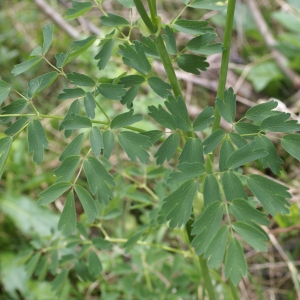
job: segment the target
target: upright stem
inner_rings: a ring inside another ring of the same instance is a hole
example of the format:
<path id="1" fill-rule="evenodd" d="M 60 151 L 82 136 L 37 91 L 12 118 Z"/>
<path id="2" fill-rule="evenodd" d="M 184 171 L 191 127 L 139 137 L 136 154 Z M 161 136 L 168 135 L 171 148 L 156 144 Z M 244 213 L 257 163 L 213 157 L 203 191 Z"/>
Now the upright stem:
<path id="1" fill-rule="evenodd" d="M 147 13 L 141 0 L 133 0 L 135 4 L 136 8 L 138 11 L 141 17 L 145 24 L 148 28 L 153 34 L 157 32 L 157 26 L 153 24 Z"/>

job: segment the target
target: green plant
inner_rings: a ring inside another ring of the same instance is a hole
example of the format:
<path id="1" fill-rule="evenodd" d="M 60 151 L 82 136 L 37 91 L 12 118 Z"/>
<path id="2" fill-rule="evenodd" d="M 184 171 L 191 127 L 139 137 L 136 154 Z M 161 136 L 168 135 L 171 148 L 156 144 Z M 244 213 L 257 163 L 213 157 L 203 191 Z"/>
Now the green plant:
<path id="1" fill-rule="evenodd" d="M 257 161 L 265 168 L 269 167 L 276 176 L 280 173 L 282 161 L 272 141 L 279 138 L 284 149 L 300 161 L 298 150 L 300 125 L 294 120 L 289 120 L 290 114 L 276 111 L 277 102 L 273 101 L 258 105 L 248 110 L 240 120 L 235 121 L 236 109 L 236 97 L 232 88 L 225 90 L 235 4 L 234 0 L 228 2 L 226 26 L 223 44 L 213 42 L 217 36 L 206 21 L 180 19 L 181 13 L 169 24 L 162 24 L 156 10 L 156 0 L 148 0 L 149 16 L 141 0 L 119 0 L 129 10 L 135 5 L 140 15 L 140 20 L 127 20 L 120 16 L 102 11 L 102 1 L 88 2 L 74 2 L 65 17 L 70 20 L 79 17 L 95 7 L 102 13 L 101 25 L 115 28 L 99 41 L 100 49 L 95 57 L 99 70 L 105 69 L 115 48 L 129 71 L 115 78 L 93 78 L 85 74 L 74 72 L 65 74 L 64 67 L 89 48 L 99 39 L 95 35 L 73 43 L 67 52 L 56 54 L 56 66 L 45 57 L 52 43 L 53 25 L 47 24 L 43 29 L 44 43 L 33 50 L 28 61 L 15 66 L 12 73 L 17 76 L 44 60 L 55 70 L 31 80 L 26 91 L 21 92 L 11 89 L 8 83 L 0 80 L 0 98 L 1 104 L 11 92 L 21 97 L 2 108 L 1 121 L 8 125 L 4 132 L 7 136 L 0 139 L 1 156 L 0 160 L 1 174 L 13 143 L 26 129 L 28 137 L 28 152 L 32 153 L 34 162 L 41 165 L 48 142 L 41 120 L 48 119 L 60 122 L 58 128 L 70 142 L 60 156 L 61 165 L 54 172 L 57 180 L 39 195 L 38 205 L 48 205 L 63 195 L 67 196 L 58 227 L 64 235 L 39 244 L 24 259 L 30 272 L 41 278 L 49 271 L 56 276 L 51 285 L 59 295 L 64 295 L 74 272 L 84 281 L 96 281 L 103 268 L 98 256 L 120 242 L 128 252 L 138 243 L 163 249 L 167 251 L 188 256 L 197 264 L 197 280 L 203 280 L 209 299 L 218 299 L 213 280 L 222 281 L 212 270 L 218 269 L 224 260 L 225 279 L 229 281 L 228 298 L 239 299 L 236 285 L 247 272 L 247 266 L 240 240 L 241 238 L 257 251 L 266 251 L 268 236 L 260 226 L 269 224 L 267 214 L 288 214 L 290 193 L 286 187 L 264 176 L 243 174 L 250 162 Z M 195 120 L 190 119 L 181 89 L 174 70 L 175 61 L 180 69 L 195 74 L 208 68 L 205 56 L 219 52 L 223 54 L 215 108 L 206 106 Z M 135 206 L 145 211 L 146 219 L 134 235 L 128 239 L 110 236 L 103 222 L 118 213 L 110 203 L 123 196 L 115 193 L 118 184 L 124 185 L 123 176 L 127 179 L 133 190 L 128 192 L 129 197 L 136 198 L 140 204 Z M 76 99 L 71 103 L 65 116 L 47 114 L 35 105 L 35 97 L 56 80 L 67 82 L 76 87 L 64 89 L 58 96 L 58 100 Z M 148 106 L 148 115 L 158 123 L 157 129 L 148 131 L 132 125 L 141 121 L 145 116 L 134 113 L 135 101 L 141 86 L 147 84 L 160 97 L 165 99 L 164 106 Z M 184 250 L 146 241 L 150 235 L 155 235 L 166 221 L 171 229 L 178 227 L 188 250 Z M 111 168 L 109 160 L 114 150 L 121 147 L 133 164 L 127 164 L 125 171 Z M 224 9 L 217 1 L 209 0 L 182 1 L 185 8 L 204 9 Z M 127 111 L 111 116 L 102 104 L 107 99 L 121 102 Z M 162 61 L 169 82 L 153 74 L 150 61 L 154 58 Z M 177 31 L 196 36 L 179 52 L 176 46 L 176 35 Z M 79 200 L 85 212 L 77 226 L 75 197 Z M 233 126 L 229 133 L 219 127 L 221 116 Z M 157 296 L 151 286 L 150 276 L 145 273 L 147 286 L 151 292 L 147 297 L 151 300 Z M 142 39 L 131 41 L 133 29 L 140 29 Z M 100 236 L 86 233 L 88 227 L 100 230 Z M 71 250 L 64 253 L 58 264 L 59 251 L 66 247 Z M 149 152 L 153 154 L 156 164 L 164 167 L 154 167 Z M 166 291 L 165 298 L 172 299 L 171 291 Z M 286 133 L 280 138 L 271 132 Z M 146 192 L 150 197 L 141 196 L 140 191 Z"/>

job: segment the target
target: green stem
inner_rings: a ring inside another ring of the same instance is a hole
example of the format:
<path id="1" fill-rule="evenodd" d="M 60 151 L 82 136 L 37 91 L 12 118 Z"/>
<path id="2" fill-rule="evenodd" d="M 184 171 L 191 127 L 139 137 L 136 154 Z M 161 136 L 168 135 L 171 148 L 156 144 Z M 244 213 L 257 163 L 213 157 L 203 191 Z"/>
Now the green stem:
<path id="1" fill-rule="evenodd" d="M 157 27 L 155 24 L 153 24 L 147 13 L 141 0 L 133 0 L 135 4 L 137 10 L 145 24 L 148 28 L 153 34 L 156 33 L 158 28 Z"/>
<path id="2" fill-rule="evenodd" d="M 210 300 L 217 300 L 217 298 L 215 294 L 214 288 L 212 284 L 210 276 L 210 272 L 207 265 L 206 260 L 204 260 L 203 255 L 200 255 L 199 258 L 200 265 L 201 267 L 202 273 L 205 283 L 205 287 L 208 293 L 209 297 Z"/>
<path id="3" fill-rule="evenodd" d="M 148 5 L 150 12 L 151 19 L 153 24 L 156 25 L 157 25 L 156 22 L 156 18 L 157 14 L 156 9 L 156 0 L 148 0 Z"/>

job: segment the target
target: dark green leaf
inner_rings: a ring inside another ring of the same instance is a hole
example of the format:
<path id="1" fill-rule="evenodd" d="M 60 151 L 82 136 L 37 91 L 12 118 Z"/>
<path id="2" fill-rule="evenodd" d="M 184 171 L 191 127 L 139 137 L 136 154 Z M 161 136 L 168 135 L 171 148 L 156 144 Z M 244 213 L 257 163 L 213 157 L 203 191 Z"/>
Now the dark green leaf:
<path id="1" fill-rule="evenodd" d="M 191 244 L 191 246 L 196 246 L 196 255 L 200 255 L 206 251 L 210 243 L 219 230 L 223 216 L 224 212 L 224 207 L 222 202 L 216 201 L 218 202 L 214 202 L 207 207 L 205 209 L 196 222 L 192 225 L 193 227 L 191 234 L 196 235 Z"/>
<path id="2" fill-rule="evenodd" d="M 179 160 L 180 163 L 186 162 L 191 163 L 200 162 L 204 164 L 203 149 L 202 141 L 198 138 L 188 138 L 182 150 Z"/>
<path id="3" fill-rule="evenodd" d="M 100 94 L 109 99 L 114 100 L 121 100 L 124 95 L 126 94 L 126 90 L 124 89 L 122 85 L 115 84 L 103 83 L 98 86 L 98 90 L 100 93 Z"/>
<path id="4" fill-rule="evenodd" d="M 28 56 L 33 57 L 39 56 L 39 57 L 43 55 L 43 50 L 41 46 L 37 46 L 37 47 L 33 49 L 33 50 L 30 54 L 30 55 Z"/>
<path id="5" fill-rule="evenodd" d="M 210 55 L 222 52 L 224 49 L 222 43 L 218 43 L 210 44 L 217 36 L 217 34 L 213 33 L 206 33 L 190 40 L 187 45 L 187 49 L 196 53 L 203 55 Z"/>
<path id="6" fill-rule="evenodd" d="M 250 143 L 235 151 L 230 155 L 227 161 L 227 167 L 230 169 L 234 169 L 247 163 L 263 157 L 266 157 L 268 154 L 268 152 L 262 148 L 258 148 L 258 146 L 255 141 L 251 143 Z"/>
<path id="7" fill-rule="evenodd" d="M 75 41 L 71 44 L 69 53 L 67 53 L 67 57 L 65 57 L 63 64 L 66 65 L 64 64 L 68 63 L 74 59 L 82 53 L 86 51 L 90 46 L 92 46 L 97 38 L 96 36 L 91 36 L 83 40 L 77 41 Z"/>
<path id="8" fill-rule="evenodd" d="M 25 266 L 25 268 L 27 273 L 27 277 L 30 278 L 32 275 L 37 266 L 38 263 L 41 257 L 42 252 L 38 252 L 33 255 Z"/>
<path id="9" fill-rule="evenodd" d="M 28 122 L 28 118 L 24 116 L 22 116 L 8 128 L 3 132 L 6 134 L 12 136 L 19 132 Z"/>
<path id="10" fill-rule="evenodd" d="M 163 108 L 160 104 L 157 109 L 155 106 L 150 106 L 148 107 L 149 113 L 148 112 L 149 116 L 150 116 L 161 125 L 172 130 L 174 130 L 177 128 L 175 118 L 165 110 Z"/>
<path id="11" fill-rule="evenodd" d="M 222 200 L 221 194 L 220 191 L 218 179 L 212 174 L 208 174 L 205 179 L 203 190 L 204 206 L 207 207 L 211 204 L 216 201 L 221 202 Z"/>
<path id="12" fill-rule="evenodd" d="M 120 144 L 128 156 L 131 160 L 131 161 L 135 162 L 137 157 L 142 163 L 147 163 L 149 159 L 149 155 L 145 149 L 143 148 L 148 147 L 152 145 L 148 136 L 142 135 L 134 132 L 124 131 L 118 135 L 118 137 Z"/>
<path id="13" fill-rule="evenodd" d="M 94 98 L 92 94 L 87 92 L 84 98 L 84 105 L 86 113 L 89 118 L 94 119 L 95 117 L 95 113 L 96 103 Z"/>
<path id="14" fill-rule="evenodd" d="M 122 98 L 120 102 L 123 104 L 126 104 L 127 108 L 131 109 L 133 105 L 132 103 L 133 101 L 136 97 L 138 93 L 139 87 L 140 86 L 136 85 L 127 90 L 125 95 Z"/>
<path id="15" fill-rule="evenodd" d="M 177 61 L 178 67 L 185 71 L 199 76 L 200 72 L 199 70 L 206 71 L 209 66 L 209 64 L 210 63 L 206 62 L 206 57 L 196 56 L 198 55 L 186 54 L 181 54 L 177 59 Z"/>
<path id="16" fill-rule="evenodd" d="M 54 173 L 57 178 L 56 182 L 62 182 L 60 181 L 69 182 L 76 170 L 79 165 L 80 159 L 80 157 L 78 156 L 70 156 L 65 159 L 64 159 L 62 163 L 54 172 Z"/>
<path id="17" fill-rule="evenodd" d="M 262 233 L 254 227 L 246 223 L 242 222 L 234 222 L 232 225 L 233 229 L 251 246 L 256 250 L 265 252 L 267 251 L 267 247 L 265 243 L 268 239 L 265 234 Z"/>
<path id="18" fill-rule="evenodd" d="M 79 17 L 91 10 L 93 6 L 93 3 L 91 2 L 82 2 L 72 1 L 72 8 L 69 8 L 67 11 L 66 15 L 65 15 L 67 20 L 71 20 Z"/>
<path id="19" fill-rule="evenodd" d="M 101 272 L 102 272 L 102 265 L 97 254 L 93 251 L 92 250 L 89 254 L 88 259 L 88 268 L 89 272 L 92 276 L 99 277 Z"/>
<path id="20" fill-rule="evenodd" d="M 207 27 L 208 23 L 208 21 L 203 21 L 189 20 L 179 19 L 174 23 L 173 27 L 177 30 L 184 33 L 194 35 L 204 34 L 208 32 L 213 32 L 214 30 L 215 29 L 211 27 Z"/>
<path id="21" fill-rule="evenodd" d="M 63 68 L 68 62 L 67 60 L 71 51 L 71 49 L 70 49 L 65 53 L 57 53 L 55 56 L 56 62 L 56 66 L 59 68 Z"/>
<path id="22" fill-rule="evenodd" d="M 232 239 L 229 244 L 225 261 L 225 277 L 226 279 L 230 278 L 233 284 L 236 285 L 238 284 L 241 278 L 241 276 L 246 276 L 247 272 L 247 265 L 242 247 L 236 238 L 232 238 Z"/>
<path id="23" fill-rule="evenodd" d="M 230 138 L 235 145 L 239 148 L 241 148 L 245 146 L 246 144 L 247 146 L 247 141 L 242 137 L 238 134 L 236 133 L 230 132 L 229 135 Z"/>
<path id="24" fill-rule="evenodd" d="M 141 114 L 132 115 L 134 114 L 134 110 L 132 108 L 130 111 L 116 116 L 111 122 L 111 126 L 110 124 L 111 129 L 115 129 L 125 127 L 140 121 L 144 118 L 143 117 Z"/>
<path id="25" fill-rule="evenodd" d="M 149 131 L 146 131 L 139 134 L 147 136 L 149 137 L 152 144 L 153 144 L 160 139 L 163 133 L 161 132 L 163 131 L 157 130 L 153 130 Z"/>
<path id="26" fill-rule="evenodd" d="M 51 283 L 52 290 L 57 291 L 63 286 L 67 279 L 68 273 L 68 269 L 63 269 L 55 278 Z"/>
<path id="27" fill-rule="evenodd" d="M 245 199 L 247 200 L 248 198 L 242 183 L 237 175 L 233 174 L 235 173 L 228 171 L 223 174 L 222 179 L 222 184 L 223 188 L 226 198 L 226 200 L 230 202 L 236 199 L 240 198 Z"/>
<path id="28" fill-rule="evenodd" d="M 2 104 L 7 97 L 10 91 L 10 86 L 4 81 L 0 80 L 0 105 Z"/>
<path id="29" fill-rule="evenodd" d="M 90 134 L 90 144 L 92 151 L 96 157 L 97 156 L 101 153 L 102 148 L 103 150 L 104 148 L 104 144 L 102 134 L 98 127 L 96 127 L 94 126 L 91 131 Z"/>
<path id="30" fill-rule="evenodd" d="M 166 106 L 170 112 L 174 117 L 177 124 L 177 128 L 178 128 L 185 131 L 191 131 L 191 125 L 186 105 L 182 97 L 180 96 L 179 95 L 177 99 L 171 95 L 169 95 L 167 101 L 164 102 Z"/>
<path id="31" fill-rule="evenodd" d="M 14 66 L 13 70 L 10 72 L 15 76 L 16 76 L 26 71 L 34 66 L 39 63 L 42 59 L 43 58 L 34 58 L 29 60 L 28 60 L 24 62 Z"/>
<path id="32" fill-rule="evenodd" d="M 64 120 L 65 120 L 72 117 L 72 115 L 78 115 L 80 110 L 79 101 L 80 100 L 76 100 L 72 102 L 68 110 L 66 115 L 65 116 Z M 65 132 L 64 134 L 66 138 L 70 137 L 75 131 L 76 130 L 65 130 Z M 60 131 L 64 129 L 64 128 L 60 123 L 59 129 Z"/>
<path id="33" fill-rule="evenodd" d="M 262 176 L 258 175 L 250 175 L 247 180 L 249 188 L 252 192 L 258 199 L 261 203 L 267 212 L 274 216 L 278 213 L 281 214 L 289 214 L 289 208 L 290 204 L 286 199 L 292 197 L 290 193 L 288 192 L 288 188 L 282 185 Z"/>
<path id="34" fill-rule="evenodd" d="M 68 195 L 65 203 L 63 211 L 62 211 L 58 225 L 58 230 L 62 231 L 62 232 L 65 236 L 69 236 L 70 235 L 75 231 L 76 227 L 76 214 L 74 196 L 73 189 Z"/>
<path id="35" fill-rule="evenodd" d="M 263 120 L 261 124 L 261 130 L 265 131 L 276 132 L 285 132 L 290 133 L 295 132 L 300 130 L 300 124 L 297 123 L 297 120 L 287 120 L 291 117 L 289 113 L 281 113 L 277 115 L 269 117 Z"/>
<path id="36" fill-rule="evenodd" d="M 29 154 L 33 152 L 33 161 L 39 165 L 42 162 L 43 158 L 44 148 L 48 149 L 48 142 L 43 128 L 39 120 L 34 120 L 28 124 L 28 152 Z"/>
<path id="37" fill-rule="evenodd" d="M 169 54 L 174 55 L 178 54 L 177 53 L 176 41 L 174 32 L 173 31 L 169 26 L 166 26 L 164 30 L 165 30 L 165 34 L 163 35 L 162 35 L 164 40 L 166 44 L 166 48 Z"/>
<path id="38" fill-rule="evenodd" d="M 228 88 L 230 89 L 224 91 L 224 100 L 222 101 L 221 99 L 217 98 L 216 100 L 216 104 L 219 110 L 221 115 L 227 122 L 232 123 L 233 123 L 235 119 L 236 109 L 236 96 L 232 88 Z"/>
<path id="39" fill-rule="evenodd" d="M 264 136 L 258 136 L 255 138 L 255 142 L 258 148 L 262 148 L 266 150 L 268 153 L 268 155 L 260 159 L 260 161 L 262 164 L 265 169 L 269 164 L 269 166 L 274 174 L 279 175 L 282 168 L 281 168 L 280 164 L 283 164 L 283 161 L 277 153 L 277 151 L 274 145 L 269 139 Z"/>
<path id="40" fill-rule="evenodd" d="M 123 246 L 125 250 L 126 253 L 128 253 L 138 241 L 143 235 L 145 233 L 142 231 L 140 231 L 138 232 L 129 238 Z"/>
<path id="41" fill-rule="evenodd" d="M 114 148 L 114 137 L 113 133 L 109 130 L 107 130 L 103 132 L 103 136 L 104 152 L 103 154 L 106 159 L 109 159 Z"/>
<path id="42" fill-rule="evenodd" d="M 180 139 L 178 134 L 177 133 L 173 133 L 168 137 L 160 147 L 154 156 L 156 159 L 156 164 L 159 165 L 163 164 L 165 160 L 170 160 L 174 154 L 179 144 Z"/>
<path id="43" fill-rule="evenodd" d="M 172 93 L 168 90 L 172 89 L 172 86 L 168 83 L 164 82 L 161 78 L 156 76 L 153 76 L 147 79 L 148 83 L 155 93 L 161 97 L 164 98 L 165 98 Z"/>
<path id="44" fill-rule="evenodd" d="M 84 128 L 90 128 L 92 127 L 92 123 L 90 119 L 90 118 L 83 116 L 72 114 L 70 117 L 62 121 L 61 126 L 63 128 L 67 130 L 74 130 Z"/>
<path id="45" fill-rule="evenodd" d="M 18 114 L 22 111 L 28 106 L 29 102 L 27 100 L 21 99 L 19 99 L 14 101 L 10 104 L 1 108 L 1 115 L 14 114 Z M 11 121 L 14 117 L 5 117 L 0 119 L 2 123 L 6 123 Z"/>
<path id="46" fill-rule="evenodd" d="M 256 135 L 260 130 L 260 127 L 256 125 L 249 123 L 243 122 L 239 122 L 234 125 L 234 127 L 238 133 L 238 134 L 242 135 L 245 134 L 249 135 L 250 134 Z"/>
<path id="47" fill-rule="evenodd" d="M 228 157 L 234 152 L 234 148 L 230 141 L 227 138 L 223 143 L 220 149 L 219 160 L 219 169 L 222 173 L 223 172 L 227 170 L 228 170 L 227 163 Z"/>
<path id="48" fill-rule="evenodd" d="M 204 259 L 208 259 L 207 262 L 208 266 L 210 269 L 214 269 L 220 265 L 222 263 L 224 255 L 228 237 L 228 226 L 221 226 L 217 233 L 210 243 L 206 250 L 204 255 Z"/>
<path id="49" fill-rule="evenodd" d="M 216 10 L 222 10 L 226 8 L 226 7 L 223 3 L 218 0 L 196 0 L 189 4 L 189 7 L 191 7 L 199 9 Z"/>
<path id="50" fill-rule="evenodd" d="M 263 120 L 263 119 L 272 115 L 272 110 L 278 106 L 278 102 L 273 100 L 260 104 L 250 108 L 245 114 L 245 116 L 247 119 L 254 120 Z"/>
<path id="51" fill-rule="evenodd" d="M 139 72 L 144 75 L 146 75 L 150 72 L 151 68 L 151 66 L 145 54 L 143 47 L 141 43 L 137 41 L 134 41 L 134 45 L 132 47 L 128 44 L 120 45 L 120 50 L 117 51 L 122 57 L 123 62 L 127 65 L 133 68 Z"/>
<path id="52" fill-rule="evenodd" d="M 253 207 L 246 201 L 243 199 L 236 199 L 232 201 L 230 206 L 230 210 L 234 216 L 238 221 L 249 223 L 255 222 L 259 224 L 268 226 L 270 222 L 269 221 L 266 216 L 266 214 L 259 211 Z"/>
<path id="53" fill-rule="evenodd" d="M 112 244 L 108 241 L 104 240 L 103 238 L 97 237 L 92 240 L 92 243 L 97 249 L 102 250 L 110 250 L 112 248 Z"/>
<path id="54" fill-rule="evenodd" d="M 108 185 L 115 186 L 114 178 L 109 174 L 105 168 L 100 162 L 99 160 L 94 157 L 89 156 L 84 162 L 83 166 L 89 185 L 91 191 L 93 195 L 97 195 L 98 200 L 103 204 L 108 205 L 110 199 L 114 197 Z"/>
<path id="55" fill-rule="evenodd" d="M 46 205 L 56 200 L 57 199 L 72 186 L 72 184 L 68 182 L 60 182 L 56 183 L 51 186 L 44 191 L 39 194 L 38 193 L 38 197 L 40 198 L 38 201 L 38 205 Z"/>
<path id="56" fill-rule="evenodd" d="M 121 77 L 119 83 L 125 86 L 123 87 L 126 88 L 137 85 L 140 85 L 145 82 L 145 78 L 143 76 L 137 75 L 127 75 L 129 76 Z"/>
<path id="57" fill-rule="evenodd" d="M 54 26 L 49 23 L 48 23 L 42 28 L 43 32 L 43 55 L 45 55 L 48 51 L 50 47 L 52 42 Z"/>
<path id="58" fill-rule="evenodd" d="M 142 36 L 142 43 L 145 53 L 148 57 L 152 57 L 155 58 L 160 59 L 160 57 L 157 51 L 156 45 L 155 44 L 153 40 L 149 37 Z"/>
<path id="59" fill-rule="evenodd" d="M 194 121 L 193 126 L 193 130 L 197 132 L 198 131 L 202 131 L 208 127 L 215 119 L 213 116 L 214 115 L 214 111 L 213 107 L 207 107 L 207 105 L 197 117 Z"/>
<path id="60" fill-rule="evenodd" d="M 118 0 L 118 2 L 119 2 L 124 6 L 127 8 L 131 8 L 135 6 L 134 1 L 132 0 Z"/>
<path id="61" fill-rule="evenodd" d="M 57 78 L 59 74 L 58 72 L 54 71 L 42 75 L 36 78 L 32 79 L 29 83 L 30 84 L 34 82 L 38 83 L 38 87 L 36 91 L 36 94 L 39 93 L 50 86 Z"/>
<path id="62" fill-rule="evenodd" d="M 213 151 L 223 139 L 226 135 L 226 132 L 222 129 L 220 128 L 215 131 L 208 137 L 204 140 L 203 144 L 204 150 L 204 154 L 207 154 Z"/>
<path id="63" fill-rule="evenodd" d="M 95 83 L 93 79 L 83 74 L 77 73 L 78 72 L 75 72 L 71 73 L 67 73 L 66 75 L 68 80 L 70 80 L 70 83 L 74 85 L 83 86 L 95 86 Z"/>
<path id="64" fill-rule="evenodd" d="M 171 194 L 163 200 L 163 205 L 162 205 L 160 214 L 165 217 L 165 221 L 170 221 L 169 224 L 170 228 L 180 227 L 186 224 L 190 217 L 192 210 L 193 201 L 196 193 L 198 184 L 195 180 L 191 180 L 184 183 L 176 190 Z"/>
<path id="65" fill-rule="evenodd" d="M 13 138 L 11 137 L 5 137 L 0 139 L 0 179 L 2 176 L 2 172 L 3 174 L 4 167 L 6 163 L 13 140 Z"/>
<path id="66" fill-rule="evenodd" d="M 72 89 L 63 89 L 63 92 L 58 95 L 58 100 L 64 100 L 73 98 L 77 98 L 85 96 L 85 91 L 83 89 L 79 88 L 76 88 Z"/>
<path id="67" fill-rule="evenodd" d="M 102 46 L 98 53 L 94 58 L 97 60 L 99 60 L 97 64 L 99 70 L 103 70 L 106 66 L 112 54 L 112 52 L 114 45 L 114 39 L 110 38 L 100 45 Z"/>
<path id="68" fill-rule="evenodd" d="M 94 200 L 85 188 L 76 184 L 75 187 L 75 191 L 81 203 L 89 221 L 93 223 L 97 215 L 97 208 Z"/>
<path id="69" fill-rule="evenodd" d="M 287 152 L 298 160 L 300 161 L 300 135 L 298 134 L 286 134 L 281 140 L 281 144 L 282 146 Z"/>
<path id="70" fill-rule="evenodd" d="M 83 133 L 81 133 L 69 143 L 59 158 L 60 161 L 63 161 L 66 157 L 74 155 L 79 155 L 83 142 L 85 138 L 85 134 Z"/>
<path id="71" fill-rule="evenodd" d="M 115 26 L 113 27 L 122 26 L 129 26 L 130 24 L 127 20 L 122 17 L 121 16 L 109 13 L 108 12 L 107 16 L 102 16 L 100 17 L 102 25 L 107 26 Z"/>

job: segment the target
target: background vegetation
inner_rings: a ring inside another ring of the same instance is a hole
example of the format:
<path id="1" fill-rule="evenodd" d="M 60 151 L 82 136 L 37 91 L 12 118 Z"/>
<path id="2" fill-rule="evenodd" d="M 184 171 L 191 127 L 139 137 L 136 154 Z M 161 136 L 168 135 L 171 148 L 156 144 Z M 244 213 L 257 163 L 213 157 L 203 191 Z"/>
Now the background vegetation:
<path id="1" fill-rule="evenodd" d="M 199 269 L 195 266 L 185 243 L 185 236 L 180 229 L 170 230 L 163 226 L 157 233 L 144 236 L 141 225 L 149 223 L 153 214 L 157 213 L 157 197 L 146 190 L 144 182 L 136 179 L 147 175 L 149 185 L 159 198 L 164 197 L 166 172 L 153 164 L 142 170 L 129 164 L 122 152 L 115 151 L 109 162 L 103 161 L 112 172 L 117 168 L 120 174 L 115 180 L 114 198 L 105 209 L 101 223 L 98 227 L 91 227 L 80 206 L 75 207 L 80 218 L 76 233 L 66 241 L 56 227 L 65 199 L 61 198 L 48 208 L 36 206 L 37 194 L 44 190 L 56 180 L 52 173 L 59 165 L 58 157 L 66 145 L 64 137 L 57 130 L 59 124 L 55 120 L 50 122 L 42 120 L 50 141 L 49 150 L 41 166 L 37 166 L 27 154 L 27 139 L 22 134 L 14 144 L 0 184 L 0 299 L 100 299 L 181 299 L 203 299 L 202 285 L 198 280 Z M 290 111 L 297 120 L 300 103 L 300 2 L 296 0 L 268 0 L 260 1 L 237 1 L 237 10 L 228 84 L 233 86 L 238 95 L 238 113 L 242 113 L 255 104 L 273 98 L 281 100 L 280 107 Z M 300 279 L 297 267 L 300 263 L 299 218 L 300 191 L 299 186 L 299 163 L 292 158 L 287 158 L 280 178 L 291 190 L 293 203 L 290 215 L 273 217 L 268 230 L 270 237 L 267 253 L 259 253 L 245 246 L 249 272 L 239 285 L 242 299 L 295 299 L 300 293 Z M 13 66 L 27 59 L 31 51 L 42 42 L 42 27 L 55 16 L 63 16 L 71 1 L 45 1 L 55 10 L 55 15 L 47 16 L 42 1 L 9 1 L 3 0 L 0 4 L 0 79 L 10 83 L 15 90 L 24 90 L 29 80 L 50 71 L 47 65 L 39 65 L 15 78 L 11 72 Z M 220 55 L 209 56 L 210 67 L 208 71 L 196 76 L 178 71 L 191 116 L 196 116 L 204 106 L 212 104 L 216 94 Z M 91 10 L 85 17 L 69 22 L 71 29 L 67 29 L 65 23 L 55 26 L 54 39 L 49 56 L 66 51 L 73 40 L 93 34 L 104 36 L 110 31 L 99 26 L 99 11 Z M 126 71 L 117 53 L 103 73 L 98 69 L 94 59 L 97 49 L 89 49 L 73 63 L 66 67 L 66 72 L 88 72 L 91 77 L 114 77 Z M 67 110 L 70 103 L 56 100 L 58 92 L 67 87 L 63 81 L 56 81 L 51 87 L 38 96 L 36 104 L 40 111 L 56 113 Z M 185 19 L 207 19 L 216 26 L 218 35 L 222 41 L 226 12 L 193 10 L 188 9 L 182 14 Z M 73 261 L 75 251 L 82 258 L 91 246 L 91 240 L 96 253 L 101 257 L 101 264 L 89 264 L 95 267 L 94 273 L 102 269 L 101 277 L 93 276 L 82 261 Z M 159 1 L 158 10 L 164 21 L 171 20 L 176 17 L 182 8 L 181 1 Z M 144 89 L 137 102 L 134 110 L 145 114 L 147 106 L 160 103 L 160 99 L 150 90 Z M 129 18 L 129 10 L 124 10 L 118 1 L 104 1 L 105 9 Z M 115 111 L 122 111 L 120 103 L 108 101 L 106 105 L 108 114 L 113 116 Z M 75 271 L 55 278 L 57 268 L 63 269 L 72 263 Z M 215 272 L 214 278 L 220 291 L 224 291 L 224 300 L 228 297 L 219 275 Z M 141 123 L 143 128 L 148 130 L 157 129 L 150 117 Z M 109 236 L 112 242 L 104 244 L 96 238 L 104 234 Z M 161 66 L 153 60 L 153 66 L 157 73 L 163 74 Z M 181 38 L 183 46 L 189 37 L 182 34 Z M 269 32 L 259 32 L 266 25 Z M 44 267 L 50 262 L 50 268 Z"/>

